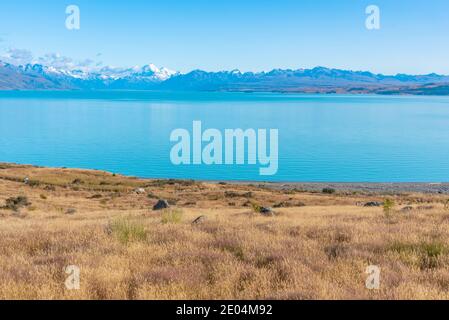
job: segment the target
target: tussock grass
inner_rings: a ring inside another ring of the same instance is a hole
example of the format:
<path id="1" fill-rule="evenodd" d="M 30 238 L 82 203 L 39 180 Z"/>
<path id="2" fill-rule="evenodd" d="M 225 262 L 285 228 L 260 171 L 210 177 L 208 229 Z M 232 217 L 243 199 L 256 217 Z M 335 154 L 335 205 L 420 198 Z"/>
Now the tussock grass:
<path id="1" fill-rule="evenodd" d="M 117 218 L 110 223 L 108 227 L 110 233 L 115 237 L 123 244 L 127 244 L 134 241 L 145 241 L 147 237 L 147 233 L 144 225 L 141 221 L 129 218 L 121 217 Z"/>
<path id="2" fill-rule="evenodd" d="M 165 209 L 162 211 L 161 218 L 161 222 L 164 224 L 170 223 L 175 224 L 182 222 L 183 212 L 181 209 L 177 209 L 168 208 L 170 209 Z"/>
<path id="3" fill-rule="evenodd" d="M 161 212 L 150 211 L 154 200 L 144 195 L 137 195 L 133 190 L 151 182 L 105 173 L 77 170 L 6 166 L 0 173 L 11 179 L 0 179 L 0 203 L 23 194 L 33 205 L 20 208 L 24 217 L 0 209 L 0 299 L 449 299 L 449 217 L 444 205 L 447 196 L 418 194 L 394 195 L 397 207 L 427 205 L 429 209 L 395 213 L 394 219 L 385 219 L 382 208 L 357 206 L 357 202 L 382 201 L 382 196 L 288 192 L 242 185 L 162 181 L 146 187 L 146 191 L 165 199 L 178 199 L 178 206 L 191 202 L 192 206 Z M 251 191 L 251 202 L 271 206 L 279 202 L 306 203 L 303 207 L 281 206 L 275 210 L 281 214 L 268 218 L 254 213 L 245 195 Z M 63 270 L 68 265 L 78 265 L 81 273 L 81 290 L 65 290 L 64 283 L 67 276 Z M 370 264 L 381 267 L 380 289 L 374 293 L 365 287 L 366 269 Z M 23 183 L 23 176 L 46 182 L 32 188 Z M 195 226 L 190 223 L 200 215 L 208 216 L 205 221 Z M 78 191 L 73 189 L 71 183 L 77 178 L 82 180 Z M 101 182 L 106 182 L 105 189 L 117 187 L 121 190 L 96 190 Z M 76 209 L 75 215 L 64 214 L 69 207 Z M 48 188 L 51 178 L 61 182 Z M 236 205 L 228 205 L 230 198 Z"/>
<path id="4" fill-rule="evenodd" d="M 442 266 L 447 260 L 449 251 L 449 247 L 446 243 L 439 241 L 433 241 L 427 242 L 423 242 L 415 243 L 411 243 L 395 242 L 391 245 L 390 250 L 399 254 L 402 260 L 409 264 L 413 266 L 417 266 L 422 269 L 434 269 Z"/>

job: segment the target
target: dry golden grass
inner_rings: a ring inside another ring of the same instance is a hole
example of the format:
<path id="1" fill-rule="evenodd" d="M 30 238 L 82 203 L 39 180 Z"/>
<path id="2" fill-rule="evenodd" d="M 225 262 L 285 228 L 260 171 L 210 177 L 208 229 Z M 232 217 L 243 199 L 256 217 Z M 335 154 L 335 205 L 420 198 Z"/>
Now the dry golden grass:
<path id="1" fill-rule="evenodd" d="M 393 196 L 396 206 L 387 218 L 380 207 L 368 208 L 357 206 L 357 202 L 382 200 L 383 196 L 349 195 L 274 191 L 253 186 L 205 183 L 142 180 L 102 172 L 62 169 L 50 169 L 10 165 L 0 165 L 0 207 L 9 197 L 26 196 L 32 204 L 17 211 L 0 209 L 0 299 L 308 299 L 449 299 L 449 211 L 444 206 L 445 196 L 412 194 Z M 70 265 L 79 266 L 81 273 L 81 290 L 67 290 L 64 284 L 67 276 L 63 270 Z M 381 267 L 380 290 L 369 290 L 365 288 L 366 268 L 369 264 Z M 271 206 L 283 201 L 288 207 L 275 209 L 277 216 L 265 217 L 252 212 L 251 203 Z M 170 213 L 150 210 L 158 198 L 168 199 L 177 210 Z M 190 223 L 201 214 L 207 219 L 199 224 Z M 147 194 L 137 194 L 134 189 L 144 187 Z M 414 207 L 407 213 L 399 210 L 406 205 Z M 24 177 L 29 177 L 32 186 L 22 183 Z M 302 202 L 306 206 L 295 206 Z"/>

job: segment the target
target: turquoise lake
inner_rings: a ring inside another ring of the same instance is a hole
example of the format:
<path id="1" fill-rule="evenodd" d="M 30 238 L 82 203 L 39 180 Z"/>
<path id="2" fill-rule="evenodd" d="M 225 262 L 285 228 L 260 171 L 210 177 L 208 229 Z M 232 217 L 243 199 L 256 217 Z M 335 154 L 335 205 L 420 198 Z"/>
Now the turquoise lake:
<path id="1" fill-rule="evenodd" d="M 0 91 L 0 161 L 56 167 L 68 167 L 97 169 L 141 177 L 222 180 L 362 182 L 449 182 L 449 97 L 306 95 L 242 93 L 98 92 L 34 92 Z M 193 120 L 201 120 L 203 128 L 230 129 L 279 129 L 279 161 L 277 174 L 272 176 L 259 176 L 259 165 L 173 165 L 170 160 L 170 151 L 174 143 L 169 141 L 170 133 L 177 128 L 192 130 Z"/>

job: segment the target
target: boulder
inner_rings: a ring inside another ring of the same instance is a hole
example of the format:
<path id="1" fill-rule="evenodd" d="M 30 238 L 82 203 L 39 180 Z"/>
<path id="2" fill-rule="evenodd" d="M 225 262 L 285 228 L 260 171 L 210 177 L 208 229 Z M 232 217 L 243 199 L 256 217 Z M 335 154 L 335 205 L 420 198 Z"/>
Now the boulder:
<path id="1" fill-rule="evenodd" d="M 260 213 L 261 214 L 265 216 L 274 216 L 274 210 L 273 212 L 272 208 L 266 207 L 261 207 L 259 211 Z"/>
<path id="2" fill-rule="evenodd" d="M 379 207 L 383 205 L 383 202 L 373 201 L 369 202 L 368 202 L 364 204 L 364 207 Z"/>
<path id="3" fill-rule="evenodd" d="M 138 188 L 133 191 L 137 194 L 145 194 L 145 192 L 146 192 L 144 188 Z"/>
<path id="4" fill-rule="evenodd" d="M 169 208 L 169 202 L 168 204 L 167 200 L 160 199 L 153 207 L 153 210 L 160 210 L 164 209 Z"/>

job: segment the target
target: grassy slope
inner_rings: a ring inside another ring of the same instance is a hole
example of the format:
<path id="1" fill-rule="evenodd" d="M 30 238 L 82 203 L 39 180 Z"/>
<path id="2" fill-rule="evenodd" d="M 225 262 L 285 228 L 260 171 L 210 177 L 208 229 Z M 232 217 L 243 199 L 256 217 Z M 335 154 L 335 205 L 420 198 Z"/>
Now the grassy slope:
<path id="1" fill-rule="evenodd" d="M 351 194 L 328 195 L 295 191 L 283 192 L 254 186 L 134 179 L 103 172 L 66 169 L 52 169 L 0 164 L 0 207 L 8 197 L 26 195 L 32 204 L 18 212 L 0 209 L 0 298 L 86 299 L 237 298 L 288 298 L 292 299 L 381 298 L 403 299 L 414 298 L 449 298 L 449 231 L 449 212 L 443 206 L 444 197 L 436 195 L 405 194 L 393 196 L 397 205 L 391 217 L 385 217 L 381 207 L 367 208 L 355 205 L 360 202 L 382 200 L 383 196 Z M 183 214 L 179 223 L 162 223 L 163 213 L 150 210 L 158 198 L 168 199 Z M 377 292 L 365 289 L 365 269 L 370 263 L 381 267 L 381 288 Z M 67 276 L 63 269 L 70 264 L 81 268 L 81 290 L 65 290 L 64 282 Z M 276 209 L 277 217 L 264 217 L 252 212 L 250 202 L 270 206 L 282 201 L 290 207 Z M 195 226 L 190 222 L 200 215 L 206 215 L 206 221 Z M 415 208 L 406 213 L 399 210 L 409 204 Z M 144 187 L 147 194 L 135 194 L 134 189 Z M 74 215 L 65 214 L 69 208 L 76 209 Z M 24 177 L 29 177 L 31 186 L 23 183 Z"/>

